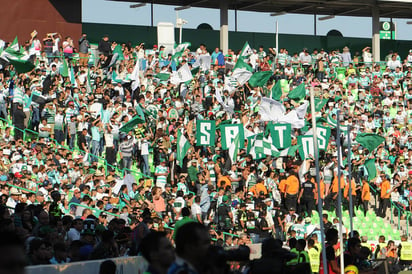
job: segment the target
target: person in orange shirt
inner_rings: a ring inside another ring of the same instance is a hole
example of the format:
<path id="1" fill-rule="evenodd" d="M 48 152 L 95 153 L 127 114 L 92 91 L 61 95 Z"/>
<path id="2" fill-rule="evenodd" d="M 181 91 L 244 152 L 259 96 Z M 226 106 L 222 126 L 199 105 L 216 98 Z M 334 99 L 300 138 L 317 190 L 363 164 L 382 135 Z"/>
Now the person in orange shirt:
<path id="1" fill-rule="evenodd" d="M 390 183 L 385 174 L 383 172 L 381 175 L 382 182 L 381 185 L 381 195 L 380 193 L 381 200 L 378 213 L 380 213 L 377 215 L 383 218 L 384 218 L 386 214 L 386 211 L 390 204 L 390 196 L 391 192 L 392 192 Z"/>
<path id="2" fill-rule="evenodd" d="M 285 207 L 285 199 L 286 181 L 287 183 L 286 178 L 285 171 L 284 169 L 280 169 L 279 174 L 279 184 L 278 186 L 281 197 L 281 207 Z"/>
<path id="3" fill-rule="evenodd" d="M 332 202 L 334 205 L 336 210 L 338 207 L 337 200 L 339 188 L 337 172 L 334 175 L 334 178 L 330 187 L 329 193 L 327 197 L 325 199 L 325 209 L 329 211 L 331 210 Z M 341 175 L 340 182 L 340 186 L 341 190 L 344 188 L 345 184 L 344 176 Z"/>
<path id="4" fill-rule="evenodd" d="M 220 177 L 218 181 L 218 184 L 217 184 L 219 188 L 224 188 L 222 189 L 226 190 L 231 188 L 231 182 L 229 174 L 226 171 L 225 173 L 224 171 L 223 176 Z"/>
<path id="5" fill-rule="evenodd" d="M 268 191 L 265 185 L 264 184 L 264 180 L 262 178 L 258 178 L 256 185 L 250 188 L 250 190 L 254 195 L 257 199 L 259 195 L 262 191 L 266 196 L 268 193 Z"/>
<path id="6" fill-rule="evenodd" d="M 326 186 L 323 179 L 323 175 L 320 175 L 320 194 L 322 201 L 325 199 L 325 186 Z M 312 183 L 314 183 L 315 187 L 315 196 L 316 206 L 319 201 L 318 200 L 318 184 L 316 182 L 316 178 L 312 178 Z"/>
<path id="7" fill-rule="evenodd" d="M 364 211 L 364 215 L 366 218 L 366 214 L 368 210 L 368 206 L 370 199 L 370 188 L 369 184 L 366 179 L 362 179 L 362 189 L 361 198 Z"/>
<path id="8" fill-rule="evenodd" d="M 358 188 L 356 185 L 355 181 L 352 177 L 351 184 L 347 183 L 345 186 L 344 193 L 344 197 L 347 201 L 348 207 L 349 210 L 350 206 L 350 201 L 349 190 L 349 186 L 351 187 L 352 203 L 352 213 L 354 213 L 354 205 L 356 201 L 356 192 Z M 347 181 L 349 181 L 349 179 L 347 176 Z"/>
<path id="9" fill-rule="evenodd" d="M 299 192 L 300 187 L 300 183 L 297 174 L 295 170 L 291 170 L 290 174 L 287 178 L 286 180 L 285 197 L 285 204 L 286 208 L 296 208 L 297 204 L 297 200 Z"/>

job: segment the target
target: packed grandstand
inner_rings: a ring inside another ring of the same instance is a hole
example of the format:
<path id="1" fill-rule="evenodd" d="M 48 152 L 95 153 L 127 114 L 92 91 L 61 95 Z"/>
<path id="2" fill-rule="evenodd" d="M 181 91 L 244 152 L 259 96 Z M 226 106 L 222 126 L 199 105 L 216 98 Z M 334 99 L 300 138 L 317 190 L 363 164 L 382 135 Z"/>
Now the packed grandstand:
<path id="1" fill-rule="evenodd" d="M 223 54 L 221 50 L 183 43 L 169 51 L 161 45 L 145 48 L 144 43 L 134 46 L 129 43 L 118 44 L 105 35 L 97 46 L 98 54 L 94 53 L 85 33 L 77 41 L 54 32 L 40 39 L 34 31 L 29 41 L 20 45 L 18 39 L 1 43 L 0 100 L 1 131 L 0 146 L 0 234 L 13 233 L 24 245 L 27 265 L 61 264 L 90 260 L 142 255 L 151 263 L 145 238 L 159 230 L 173 245 L 179 238 L 177 231 L 193 221 L 206 227 L 212 246 L 228 249 L 262 242 L 262 261 L 267 247 L 289 250 L 294 255 L 284 264 L 296 270 L 305 262 L 313 273 L 323 272 L 321 249 L 325 247 L 330 274 L 339 271 L 334 255 L 345 253 L 345 265 L 356 266 L 360 272 L 372 271 L 377 262 L 387 261 L 393 274 L 412 263 L 409 227 L 412 191 L 412 52 L 390 52 L 382 62 L 374 62 L 369 46 L 356 53 L 348 49 L 304 49 L 299 53 L 291 53 L 286 49 L 252 47 L 246 42 L 243 49 Z M 169 273 L 216 273 L 207 264 L 182 272 L 173 268 L 176 263 L 169 268 Z M 252 260 L 243 270 L 250 273 L 263 273 Z M 312 111 L 309 100 L 311 93 L 315 96 Z M 149 267 L 150 274 L 163 272 Z M 314 159 L 319 158 L 319 173 Z M 314 147 L 313 134 L 319 143 Z M 314 134 L 312 117 L 317 126 Z M 342 234 L 344 243 L 337 240 Z M 184 253 L 177 247 L 178 256 Z M 325 236 L 326 246 L 320 241 Z"/>

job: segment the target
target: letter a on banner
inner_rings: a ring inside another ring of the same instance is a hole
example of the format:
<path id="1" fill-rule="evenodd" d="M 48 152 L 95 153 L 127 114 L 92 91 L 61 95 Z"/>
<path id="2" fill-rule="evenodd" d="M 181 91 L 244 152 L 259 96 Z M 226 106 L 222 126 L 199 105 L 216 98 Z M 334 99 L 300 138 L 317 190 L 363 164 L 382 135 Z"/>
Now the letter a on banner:
<path id="1" fill-rule="evenodd" d="M 314 156 L 314 152 L 313 135 L 304 135 L 302 136 L 298 136 L 298 145 L 300 145 L 299 154 L 302 160 L 303 160 L 307 159 L 309 155 L 310 155 Z"/>
<path id="2" fill-rule="evenodd" d="M 278 149 L 283 149 L 287 148 L 291 146 L 291 125 L 289 124 L 271 124 L 270 127 L 270 131 L 273 145 Z"/>
<path id="3" fill-rule="evenodd" d="M 214 120 L 197 120 L 196 125 L 196 142 L 197 146 L 214 146 L 215 144 L 216 124 Z"/>
<path id="4" fill-rule="evenodd" d="M 242 124 L 225 124 L 227 125 L 223 125 L 220 127 L 221 135 L 221 139 L 222 149 L 224 150 L 229 149 L 230 146 L 238 134 L 239 134 L 239 141 L 240 139 L 239 145 L 239 149 L 245 148 L 244 147 L 244 129 Z"/>

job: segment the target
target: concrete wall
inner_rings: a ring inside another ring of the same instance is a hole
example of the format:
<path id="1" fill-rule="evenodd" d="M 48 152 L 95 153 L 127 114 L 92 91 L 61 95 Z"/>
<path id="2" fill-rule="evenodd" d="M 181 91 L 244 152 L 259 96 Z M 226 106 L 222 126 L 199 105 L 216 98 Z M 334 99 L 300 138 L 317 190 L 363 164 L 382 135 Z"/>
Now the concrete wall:
<path id="1" fill-rule="evenodd" d="M 366 45 L 371 46 L 371 39 L 360 38 L 333 37 L 289 34 L 279 34 L 279 47 L 288 49 L 290 54 L 294 52 L 300 52 L 304 46 L 310 50 L 315 48 L 329 50 L 337 48 L 341 49 L 345 46 L 348 46 L 353 54 L 357 51 L 361 51 Z M 91 42 L 98 42 L 104 34 L 109 34 L 111 40 L 122 42 L 126 42 L 130 41 L 134 44 L 144 41 L 148 47 L 157 43 L 156 28 L 141 26 L 133 26 L 89 23 L 83 23 L 83 31 L 87 32 Z M 229 33 L 229 48 L 236 50 L 241 49 L 245 41 L 248 41 L 251 46 L 257 48 L 260 44 L 266 48 L 275 46 L 275 33 L 230 32 Z M 201 43 L 205 43 L 210 51 L 219 46 L 219 31 L 209 30 L 183 29 L 183 41 L 187 41 L 192 43 L 192 49 L 196 47 Z M 408 53 L 409 49 L 412 49 L 412 41 L 395 41 L 381 40 L 381 54 L 382 58 L 391 50 L 398 51 L 403 59 Z M 176 41 L 178 38 L 178 31 L 176 28 Z"/>
<path id="2" fill-rule="evenodd" d="M 30 33 L 35 29 L 38 33 L 39 39 L 43 39 L 46 33 L 53 32 L 58 32 L 65 36 L 72 36 L 73 40 L 76 41 L 81 35 L 82 28 L 81 23 L 81 0 L 3 0 L 2 7 L 0 10 L 0 39 L 8 41 L 12 41 L 17 34 L 20 44 L 30 39 Z M 78 46 L 75 42 L 76 48 Z"/>

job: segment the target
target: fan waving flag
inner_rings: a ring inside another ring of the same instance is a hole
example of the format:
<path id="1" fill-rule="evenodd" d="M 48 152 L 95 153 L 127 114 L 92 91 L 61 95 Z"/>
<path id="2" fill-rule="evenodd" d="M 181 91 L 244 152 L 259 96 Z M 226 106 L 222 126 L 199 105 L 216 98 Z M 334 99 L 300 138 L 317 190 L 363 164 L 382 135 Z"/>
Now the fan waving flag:
<path id="1" fill-rule="evenodd" d="M 328 101 L 328 99 L 324 98 L 325 99 L 315 98 L 315 103 L 314 101 L 315 107 L 315 111 L 318 112 L 322 110 L 325 105 Z"/>
<path id="2" fill-rule="evenodd" d="M 68 64 L 66 58 L 63 58 L 63 64 L 60 71 L 61 76 L 65 77 L 69 77 L 69 69 Z"/>
<path id="3" fill-rule="evenodd" d="M 178 161 L 178 164 L 181 168 L 183 164 L 183 160 L 187 153 L 191 145 L 190 144 L 187 139 L 182 133 L 179 129 L 177 139 L 177 152 L 176 157 Z"/>
<path id="4" fill-rule="evenodd" d="M 264 134 L 259 134 L 254 141 L 252 145 L 254 148 L 257 154 L 263 154 L 272 156 L 277 157 L 279 157 L 280 153 L 279 152 L 273 144 L 272 139 L 270 136 L 268 138 L 264 138 L 263 135 Z"/>
<path id="5" fill-rule="evenodd" d="M 138 115 L 136 115 L 119 129 L 120 132 L 128 133 L 129 132 L 135 128 L 138 124 L 142 124 L 145 123 L 145 120 L 143 119 Z"/>
<path id="6" fill-rule="evenodd" d="M 260 72 L 255 72 L 249 80 L 249 84 L 254 87 L 263 87 L 267 82 L 273 74 L 273 72 L 271 71 L 264 71 Z"/>
<path id="7" fill-rule="evenodd" d="M 130 80 L 133 80 L 131 87 L 132 87 L 132 91 L 136 90 L 139 87 L 140 83 L 139 73 L 140 71 L 139 62 L 140 61 L 136 60 L 136 63 L 134 68 L 130 76 Z"/>
<path id="8" fill-rule="evenodd" d="M 271 90 L 271 97 L 273 100 L 280 101 L 282 95 L 282 91 L 281 82 L 280 80 L 278 81 L 277 81 L 275 85 L 274 84 Z"/>
<path id="9" fill-rule="evenodd" d="M 244 68 L 239 68 L 234 70 L 231 77 L 235 79 L 236 79 L 239 84 L 240 85 L 242 86 L 252 77 L 253 73 Z"/>
<path id="10" fill-rule="evenodd" d="M 280 156 L 283 157 L 289 156 L 291 157 L 295 157 L 297 149 L 298 150 L 300 146 L 301 145 L 295 145 L 281 151 L 280 152 Z"/>
<path id="11" fill-rule="evenodd" d="M 240 57 L 242 59 L 248 58 L 252 53 L 253 55 L 253 51 L 252 49 L 248 43 L 247 41 L 246 41 L 243 47 L 241 52 Z"/>
<path id="12" fill-rule="evenodd" d="M 236 161 L 239 149 L 239 134 L 237 134 L 234 140 L 231 144 L 229 148 L 229 154 L 231 161 L 232 165 L 236 163 Z"/>
<path id="13" fill-rule="evenodd" d="M 245 69 L 250 72 L 254 71 L 252 70 L 254 69 L 241 58 L 239 58 L 236 63 L 233 69 L 234 72 L 237 69 Z"/>
<path id="14" fill-rule="evenodd" d="M 371 180 L 375 178 L 377 174 L 376 164 L 375 163 L 375 159 L 370 159 L 366 160 L 364 165 L 366 168 L 368 175 L 368 179 Z"/>
<path id="15" fill-rule="evenodd" d="M 305 86 L 303 83 L 288 93 L 288 98 L 296 101 L 299 101 L 305 98 L 306 97 L 306 93 Z"/>
<path id="16" fill-rule="evenodd" d="M 355 140 L 364 147 L 367 148 L 370 153 L 376 149 L 379 145 L 385 141 L 385 138 L 377 134 L 369 133 L 359 133 L 356 137 L 356 139 Z"/>

